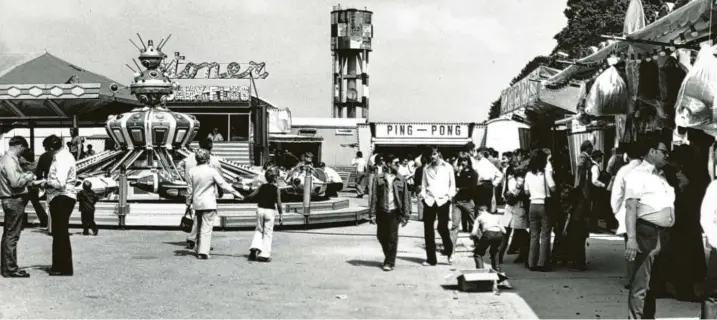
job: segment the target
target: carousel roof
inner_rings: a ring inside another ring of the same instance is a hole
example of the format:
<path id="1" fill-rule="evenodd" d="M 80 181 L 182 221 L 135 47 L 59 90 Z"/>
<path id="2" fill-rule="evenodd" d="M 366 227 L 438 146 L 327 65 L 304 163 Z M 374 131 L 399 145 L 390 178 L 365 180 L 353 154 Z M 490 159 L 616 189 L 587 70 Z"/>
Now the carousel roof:
<path id="1" fill-rule="evenodd" d="M 634 57 L 626 57 L 631 59 L 652 56 L 672 42 L 679 44 L 698 44 L 694 43 L 701 41 L 717 26 L 717 11 L 712 11 L 711 0 L 693 0 L 641 29 L 627 35 L 624 41 L 607 41 L 608 44 L 590 55 L 577 60 L 575 64 L 571 65 L 544 82 L 546 86 L 558 86 L 572 79 L 589 73 L 593 73 L 603 67 L 603 62 L 613 54 L 621 54 L 625 55 L 629 48 L 632 48 Z"/>
<path id="2" fill-rule="evenodd" d="M 0 53 L 0 120 L 9 120 L 13 119 L 22 120 L 28 119 L 45 120 L 63 120 L 70 119 L 74 115 L 89 115 L 93 117 L 99 114 L 106 117 L 107 114 L 125 111 L 140 105 L 128 89 L 120 85 L 117 92 L 110 91 L 110 85 L 118 82 L 101 75 L 86 70 L 46 52 L 39 53 Z M 98 113 L 98 108 L 104 111 Z"/>

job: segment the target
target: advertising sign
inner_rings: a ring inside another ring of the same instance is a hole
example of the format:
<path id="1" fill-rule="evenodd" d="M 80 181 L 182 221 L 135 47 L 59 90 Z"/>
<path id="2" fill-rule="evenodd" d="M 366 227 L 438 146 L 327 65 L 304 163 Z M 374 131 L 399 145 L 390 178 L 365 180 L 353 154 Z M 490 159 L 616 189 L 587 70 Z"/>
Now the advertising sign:
<path id="1" fill-rule="evenodd" d="M 376 124 L 375 138 L 469 138 L 469 131 L 468 125 L 464 124 Z"/>

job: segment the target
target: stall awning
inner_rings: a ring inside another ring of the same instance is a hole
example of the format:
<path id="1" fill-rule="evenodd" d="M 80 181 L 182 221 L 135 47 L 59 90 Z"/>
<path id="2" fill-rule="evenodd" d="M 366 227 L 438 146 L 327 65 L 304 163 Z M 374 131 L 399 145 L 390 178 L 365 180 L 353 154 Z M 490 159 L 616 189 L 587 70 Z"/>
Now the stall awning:
<path id="1" fill-rule="evenodd" d="M 541 82 L 556 74 L 558 70 L 550 68 L 544 66 L 540 66 L 528 75 L 508 88 L 502 91 L 501 96 L 501 114 L 507 114 L 523 108 L 533 111 L 539 114 L 546 114 L 559 116 L 576 113 L 576 108 L 581 92 L 581 88 L 571 86 L 555 89 L 550 89 L 543 86 Z"/>
<path id="2" fill-rule="evenodd" d="M 643 28 L 626 36 L 627 39 L 636 40 L 646 40 L 667 43 L 674 41 L 678 43 L 689 43 L 702 38 L 717 26 L 717 13 L 711 10 L 711 0 L 693 0 Z M 650 55 L 662 47 L 651 44 L 645 44 L 627 41 L 608 41 L 609 45 L 588 56 L 578 60 L 576 64 L 570 66 L 544 82 L 548 86 L 561 86 L 572 79 L 581 75 L 593 73 L 602 67 L 602 62 L 614 53 L 625 53 L 631 46 L 635 51 L 635 55 Z M 686 37 L 683 42 L 680 38 L 682 34 Z"/>
<path id="3" fill-rule="evenodd" d="M 317 136 L 310 136 L 290 134 L 269 134 L 269 142 L 293 143 L 323 143 L 323 137 Z"/>
<path id="4" fill-rule="evenodd" d="M 472 138 L 442 138 L 438 139 L 424 138 L 372 138 L 372 142 L 377 145 L 381 145 L 385 146 L 388 145 L 401 146 L 426 145 L 428 146 L 433 145 L 441 145 L 462 146 L 472 141 Z"/>

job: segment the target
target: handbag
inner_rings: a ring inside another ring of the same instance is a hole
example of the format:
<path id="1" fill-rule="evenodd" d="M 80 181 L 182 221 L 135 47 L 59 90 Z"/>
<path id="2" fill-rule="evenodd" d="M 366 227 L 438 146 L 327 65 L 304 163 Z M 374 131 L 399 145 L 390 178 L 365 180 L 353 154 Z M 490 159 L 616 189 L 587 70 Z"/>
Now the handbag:
<path id="1" fill-rule="evenodd" d="M 192 217 L 192 210 L 189 206 L 187 208 L 184 215 L 182 216 L 181 221 L 179 226 L 182 231 L 186 233 L 190 233 L 193 227 L 194 221 Z"/>

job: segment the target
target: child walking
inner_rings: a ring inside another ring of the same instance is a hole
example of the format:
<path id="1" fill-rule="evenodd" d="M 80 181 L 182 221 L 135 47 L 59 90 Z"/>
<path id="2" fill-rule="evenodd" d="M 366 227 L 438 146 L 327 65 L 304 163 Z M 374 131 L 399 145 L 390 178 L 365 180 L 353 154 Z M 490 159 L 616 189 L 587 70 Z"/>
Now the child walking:
<path id="1" fill-rule="evenodd" d="M 497 255 L 502 242 L 505 229 L 501 222 L 502 218 L 502 213 L 492 213 L 488 212 L 488 207 L 484 205 L 479 207 L 479 211 L 470 236 L 477 242 L 474 251 L 474 258 L 477 269 L 484 269 L 483 257 L 488 249 L 490 256 L 492 269 L 500 272 L 500 267 L 497 263 Z"/>
<path id="2" fill-rule="evenodd" d="M 277 186 L 277 181 L 278 173 L 276 169 L 272 168 L 265 172 L 266 183 L 262 185 L 247 197 L 257 200 L 257 223 L 253 239 L 251 243 L 250 250 L 249 260 L 256 260 L 262 262 L 271 262 L 272 237 L 276 214 L 278 210 L 279 223 L 283 224 L 280 190 Z"/>
<path id="3" fill-rule="evenodd" d="M 86 236 L 90 234 L 88 229 L 91 229 L 94 236 L 98 236 L 98 229 L 96 225 L 94 220 L 95 210 L 95 206 L 98 200 L 98 196 L 92 189 L 92 183 L 87 180 L 83 182 L 82 189 L 77 196 L 79 204 L 81 215 L 81 220 L 83 228 L 83 232 L 82 234 Z"/>

